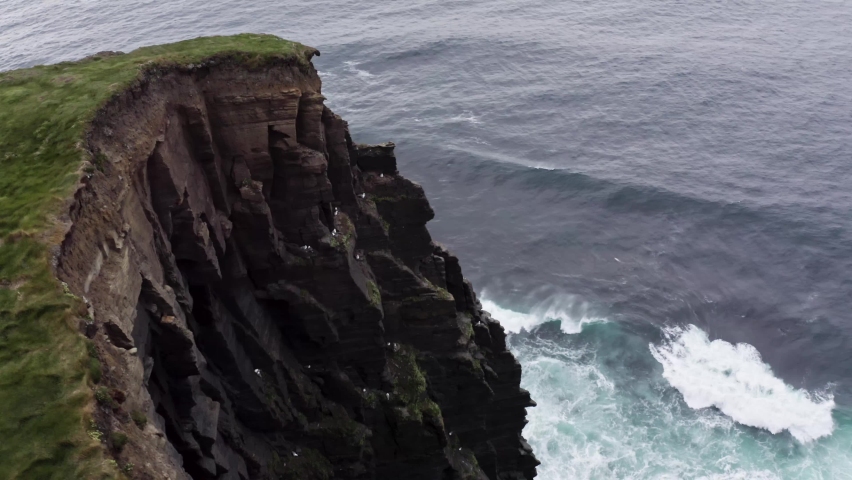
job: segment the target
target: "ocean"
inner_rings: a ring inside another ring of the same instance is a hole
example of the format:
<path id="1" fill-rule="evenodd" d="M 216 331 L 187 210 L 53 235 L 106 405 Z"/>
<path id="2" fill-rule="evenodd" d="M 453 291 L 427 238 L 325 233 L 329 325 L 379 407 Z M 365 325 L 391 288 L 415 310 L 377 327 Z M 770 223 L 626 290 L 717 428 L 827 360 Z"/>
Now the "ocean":
<path id="1" fill-rule="evenodd" d="M 848 0 L 702 1 L 680 0 L 500 0 L 372 2 L 349 0 L 302 2 L 243 1 L 5 0 L 0 4 L 0 70 L 75 59 L 102 50 L 125 50 L 204 35 L 250 32 L 271 33 L 319 48 L 323 55 L 315 60 L 330 107 L 349 121 L 357 142 L 395 141 L 402 173 L 423 185 L 437 214 L 430 232 L 457 254 L 487 309 L 511 331 L 510 343 L 524 368 L 522 383 L 537 402 L 524 433 L 540 460 L 539 479 L 852 479 L 852 91 L 852 3 Z"/>

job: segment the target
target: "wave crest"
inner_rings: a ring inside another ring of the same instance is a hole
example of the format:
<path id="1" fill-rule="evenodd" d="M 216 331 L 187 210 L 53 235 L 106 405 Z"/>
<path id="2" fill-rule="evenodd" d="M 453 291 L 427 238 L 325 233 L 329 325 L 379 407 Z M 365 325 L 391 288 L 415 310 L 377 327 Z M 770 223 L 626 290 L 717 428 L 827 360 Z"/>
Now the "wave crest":
<path id="1" fill-rule="evenodd" d="M 832 413 L 835 403 L 831 394 L 815 394 L 791 387 L 775 376 L 769 365 L 763 362 L 757 348 L 745 343 L 733 344 L 720 340 L 710 341 L 706 333 L 693 324 L 684 328 L 674 327 L 663 329 L 667 339 L 659 346 L 649 344 L 652 355 L 663 366 L 665 379 L 680 392 L 689 407 L 695 409 L 715 407 L 738 423 L 767 430 L 774 434 L 787 430 L 800 442 L 805 443 L 831 434 L 834 428 Z"/>

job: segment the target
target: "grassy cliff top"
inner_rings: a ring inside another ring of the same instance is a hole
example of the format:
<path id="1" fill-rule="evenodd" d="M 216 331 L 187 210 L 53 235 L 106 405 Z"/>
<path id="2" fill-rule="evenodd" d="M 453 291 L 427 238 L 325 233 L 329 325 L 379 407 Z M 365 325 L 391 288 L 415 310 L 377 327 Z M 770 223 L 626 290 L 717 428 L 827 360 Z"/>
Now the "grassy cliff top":
<path id="1" fill-rule="evenodd" d="M 242 34 L 237 36 L 200 38 L 167 45 L 142 48 L 125 55 L 94 55 L 83 60 L 0 73 L 0 479 L 38 479 L 107 478 L 119 470 L 103 456 L 98 432 L 92 430 L 87 412 L 92 410 L 92 383 L 98 360 L 89 357 L 84 339 L 73 329 L 73 316 L 81 311 L 80 300 L 64 290 L 52 273 L 48 247 L 59 242 L 53 223 L 77 184 L 81 166 L 90 158 L 82 146 L 91 120 L 108 101 L 152 69 L 202 63 L 210 59 L 228 57 L 254 67 L 279 58 L 305 62 L 310 48 L 269 35 Z"/>
<path id="2" fill-rule="evenodd" d="M 0 73 L 0 239 L 14 231 L 37 229 L 44 225 L 46 211 L 45 207 L 53 197 L 67 192 L 67 187 L 78 181 L 75 172 L 81 162 L 81 150 L 77 147 L 96 112 L 113 96 L 137 80 L 145 70 L 159 67 L 198 64 L 212 58 L 233 57 L 251 64 L 260 64 L 272 58 L 293 58 L 303 60 L 309 48 L 271 35 L 245 34 L 225 37 L 205 37 L 172 44 L 141 48 L 130 53 L 117 55 L 94 55 L 83 60 Z"/>

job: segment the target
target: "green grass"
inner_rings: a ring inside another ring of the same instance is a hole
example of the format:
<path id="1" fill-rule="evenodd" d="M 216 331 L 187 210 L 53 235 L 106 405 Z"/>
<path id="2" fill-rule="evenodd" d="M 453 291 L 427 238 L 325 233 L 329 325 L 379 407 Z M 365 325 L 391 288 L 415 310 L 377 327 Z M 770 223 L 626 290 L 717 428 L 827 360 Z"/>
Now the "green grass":
<path id="1" fill-rule="evenodd" d="M 94 114 L 111 96 L 123 90 L 139 78 L 143 71 L 172 66 L 199 64 L 211 58 L 231 58 L 255 68 L 260 67 L 270 60 L 286 58 L 303 59 L 304 46 L 272 36 L 243 34 L 229 37 L 208 37 L 160 46 L 146 47 L 124 55 L 103 57 L 0 73 L 0 206 L 0 239 L 17 230 L 30 230 L 44 227 L 49 205 L 66 196 L 77 179 L 76 171 L 85 155 L 77 146 Z"/>
<path id="2" fill-rule="evenodd" d="M 144 429 L 147 424 L 147 419 L 146 415 L 142 412 L 138 410 L 133 410 L 130 415 L 133 421 L 139 429 Z"/>
<path id="3" fill-rule="evenodd" d="M 116 472 L 104 458 L 98 442 L 85 432 L 93 400 L 89 376 L 96 376 L 83 338 L 74 331 L 73 318 L 81 314 L 79 300 L 65 293 L 49 267 L 49 247 L 61 241 L 62 230 L 54 224 L 66 199 L 71 196 L 85 164 L 96 168 L 106 160 L 93 157 L 81 146 L 91 120 L 107 102 L 149 72 L 204 63 L 210 59 L 234 61 L 256 69 L 275 61 L 292 60 L 304 64 L 307 47 L 272 36 L 244 34 L 235 36 L 202 38 L 162 46 L 146 47 L 124 55 L 95 57 L 79 61 L 0 73 L 0 479 L 45 479 L 106 478 Z"/>
<path id="4" fill-rule="evenodd" d="M 113 432 L 110 436 L 112 447 L 115 451 L 120 452 L 124 449 L 129 439 L 127 435 L 122 432 Z"/>
<path id="5" fill-rule="evenodd" d="M 112 408 L 116 408 L 118 406 L 117 404 L 110 394 L 108 387 L 98 387 L 94 393 L 95 400 L 100 404 L 106 407 Z"/>

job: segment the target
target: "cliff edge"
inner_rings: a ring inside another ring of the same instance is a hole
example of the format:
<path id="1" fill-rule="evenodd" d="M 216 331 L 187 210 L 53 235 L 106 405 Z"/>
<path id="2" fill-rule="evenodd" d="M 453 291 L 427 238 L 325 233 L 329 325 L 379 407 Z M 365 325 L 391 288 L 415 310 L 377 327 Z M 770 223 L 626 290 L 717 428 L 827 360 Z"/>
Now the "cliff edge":
<path id="1" fill-rule="evenodd" d="M 309 59 L 318 51 L 264 34 L 199 39 L 122 54 L 106 52 L 79 62 L 0 74 L 0 161 L 0 410 L 0 435 L 0 478 L 274 479 L 533 479 L 537 463 L 521 433 L 531 398 L 520 386 L 521 367 L 506 347 L 504 330 L 480 305 L 455 256 L 432 240 L 425 225 L 434 216 L 421 187 L 399 175 L 393 144 L 359 145 L 351 140 L 347 123 L 325 106 L 319 78 Z"/>

